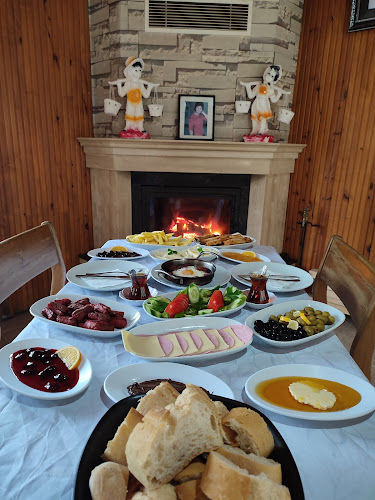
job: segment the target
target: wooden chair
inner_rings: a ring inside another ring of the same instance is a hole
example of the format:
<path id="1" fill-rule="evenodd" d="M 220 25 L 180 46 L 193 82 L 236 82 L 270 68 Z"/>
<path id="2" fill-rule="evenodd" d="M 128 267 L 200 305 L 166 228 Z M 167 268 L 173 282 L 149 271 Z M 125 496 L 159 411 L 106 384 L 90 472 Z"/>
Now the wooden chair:
<path id="1" fill-rule="evenodd" d="M 327 303 L 327 285 L 333 290 L 346 307 L 351 317 L 354 326 L 357 331 L 351 347 L 350 353 L 365 375 L 371 380 L 371 369 L 373 353 L 375 348 L 375 267 L 354 249 L 343 241 L 340 236 L 334 235 L 331 239 L 314 281 L 312 294 L 314 300 Z"/>
<path id="2" fill-rule="evenodd" d="M 50 293 L 55 294 L 64 286 L 66 279 L 66 270 L 59 243 L 53 224 L 47 221 L 36 227 L 14 236 L 0 242 L 0 304 L 22 286 L 49 268 L 52 272 L 52 277 Z"/>

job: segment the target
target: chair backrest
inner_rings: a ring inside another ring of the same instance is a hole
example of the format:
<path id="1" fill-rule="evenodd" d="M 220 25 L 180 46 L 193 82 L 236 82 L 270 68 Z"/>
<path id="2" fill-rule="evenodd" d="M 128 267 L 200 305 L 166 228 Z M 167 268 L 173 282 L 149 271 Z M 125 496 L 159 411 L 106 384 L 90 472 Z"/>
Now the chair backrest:
<path id="1" fill-rule="evenodd" d="M 64 286 L 66 279 L 66 270 L 59 243 L 53 224 L 47 221 L 36 227 L 14 236 L 0 242 L 0 304 L 22 286 L 48 269 L 52 269 L 52 277 L 50 293 L 55 294 Z"/>
<path id="2" fill-rule="evenodd" d="M 353 248 L 343 241 L 340 236 L 334 235 L 329 242 L 328 247 L 318 270 L 313 286 L 313 299 L 327 303 L 327 285 L 333 290 L 347 308 L 356 331 L 356 335 L 353 341 L 350 352 L 356 362 L 367 377 L 371 380 L 371 372 L 372 358 L 375 347 L 375 267 Z"/>

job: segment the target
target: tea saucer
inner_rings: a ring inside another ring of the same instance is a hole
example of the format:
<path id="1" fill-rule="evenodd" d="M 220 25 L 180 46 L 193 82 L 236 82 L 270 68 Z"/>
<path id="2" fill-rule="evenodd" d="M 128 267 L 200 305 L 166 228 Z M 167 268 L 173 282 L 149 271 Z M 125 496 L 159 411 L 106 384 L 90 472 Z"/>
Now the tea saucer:
<path id="1" fill-rule="evenodd" d="M 124 294 L 124 291 L 128 289 L 130 290 L 130 287 L 128 287 L 121 290 L 120 289 L 119 295 L 120 299 L 121 299 L 134 306 L 141 306 L 141 308 L 143 304 L 146 299 L 135 300 L 127 299 Z M 151 298 L 157 296 L 158 292 L 158 290 L 149 286 L 148 288 L 151 294 Z"/>
<path id="2" fill-rule="evenodd" d="M 264 304 L 257 304 L 249 302 L 245 302 L 245 307 L 248 307 L 252 309 L 257 309 L 257 310 L 265 308 L 273 304 L 274 304 L 277 299 L 276 295 L 272 292 L 268 291 L 269 301 L 268 303 Z M 247 297 L 250 291 L 250 290 L 244 290 L 243 292 Z"/>

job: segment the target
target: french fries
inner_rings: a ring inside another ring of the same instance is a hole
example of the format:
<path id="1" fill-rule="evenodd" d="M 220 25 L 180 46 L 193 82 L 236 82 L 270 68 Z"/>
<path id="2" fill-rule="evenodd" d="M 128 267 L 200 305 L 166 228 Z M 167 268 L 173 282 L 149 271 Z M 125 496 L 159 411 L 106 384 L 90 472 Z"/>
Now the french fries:
<path id="1" fill-rule="evenodd" d="M 144 232 L 141 233 L 127 236 L 126 240 L 131 243 L 160 245 L 177 246 L 182 246 L 189 245 L 194 241 L 194 237 L 187 239 L 182 239 L 182 236 L 173 236 L 174 233 L 167 233 L 166 234 L 164 230 L 160 231 Z"/>

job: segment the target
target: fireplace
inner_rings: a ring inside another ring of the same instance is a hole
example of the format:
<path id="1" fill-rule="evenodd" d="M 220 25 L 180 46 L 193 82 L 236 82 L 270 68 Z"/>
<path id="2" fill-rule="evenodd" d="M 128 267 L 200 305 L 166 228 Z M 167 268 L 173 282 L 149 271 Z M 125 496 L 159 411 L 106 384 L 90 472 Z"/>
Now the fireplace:
<path id="1" fill-rule="evenodd" d="M 123 238 L 136 230 L 137 226 L 133 226 L 133 212 L 139 209 L 139 203 L 133 211 L 132 197 L 135 193 L 132 187 L 132 175 L 135 171 L 143 177 L 147 173 L 164 173 L 168 178 L 173 174 L 189 177 L 193 174 L 211 174 L 226 181 L 226 174 L 240 179 L 243 174 L 251 178 L 247 210 L 239 209 L 239 220 L 235 222 L 231 214 L 230 228 L 254 237 L 258 244 L 274 246 L 280 253 L 283 243 L 285 219 L 289 188 L 289 179 L 294 170 L 295 160 L 306 146 L 295 144 L 268 144 L 239 142 L 164 140 L 155 139 L 139 141 L 114 138 L 78 138 L 86 156 L 86 166 L 90 168 L 94 243 L 97 248 L 110 239 Z M 230 211 L 235 210 L 236 202 L 230 201 Z M 242 216 L 247 218 L 245 231 L 241 221 Z M 206 199 L 210 185 L 204 185 Z M 196 188 L 191 194 L 190 200 L 195 197 Z M 144 231 L 146 227 L 138 227 L 138 231 Z M 170 198 L 176 194 L 174 188 Z M 248 179 L 244 185 L 250 185 Z"/>
<path id="2" fill-rule="evenodd" d="M 162 230 L 173 233 L 187 238 L 215 232 L 222 234 L 237 232 L 246 233 L 247 227 L 247 215 L 249 203 L 250 175 L 229 175 L 172 173 L 132 172 L 131 178 L 132 194 L 132 225 L 133 233 L 138 233 L 143 231 Z"/>

